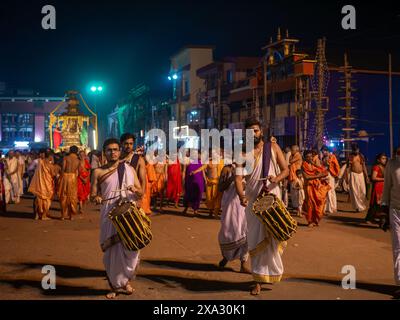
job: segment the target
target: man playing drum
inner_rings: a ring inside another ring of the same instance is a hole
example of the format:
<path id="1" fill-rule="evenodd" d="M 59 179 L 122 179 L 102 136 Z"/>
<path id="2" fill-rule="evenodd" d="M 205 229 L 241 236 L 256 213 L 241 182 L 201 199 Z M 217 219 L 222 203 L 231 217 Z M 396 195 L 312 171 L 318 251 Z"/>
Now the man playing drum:
<path id="1" fill-rule="evenodd" d="M 258 295 L 261 290 L 261 283 L 272 283 L 280 281 L 283 273 L 283 265 L 281 257 L 284 243 L 276 240 L 267 229 L 266 227 L 252 211 L 253 205 L 263 188 L 267 188 L 269 192 L 281 199 L 282 195 L 279 183 L 287 177 L 289 173 L 288 166 L 282 151 L 273 138 L 271 141 L 263 141 L 263 136 L 260 123 L 257 119 L 247 119 L 245 129 L 252 129 L 254 132 L 254 151 L 253 149 L 254 163 L 253 170 L 247 175 L 243 172 L 237 171 L 235 181 L 236 187 L 240 200 L 242 206 L 246 207 L 247 227 L 248 232 L 247 237 L 249 251 L 251 259 L 251 266 L 253 277 L 255 284 L 251 291 L 251 295 Z M 246 188 L 244 190 L 242 181 L 244 177 L 246 181 Z M 261 180 L 266 173 L 268 180 Z M 265 149 L 264 147 L 265 142 L 267 144 Z M 262 152 L 267 149 L 269 152 Z"/>
<path id="2" fill-rule="evenodd" d="M 129 282 L 134 278 L 139 261 L 139 251 L 130 251 L 124 248 L 123 243 L 112 241 L 117 233 L 108 215 L 112 208 L 116 206 L 121 198 L 126 198 L 134 201 L 142 197 L 142 189 L 135 171 L 130 165 L 119 161 L 121 153 L 120 148 L 120 142 L 116 139 L 109 139 L 104 142 L 103 151 L 107 160 L 107 164 L 95 170 L 92 177 L 91 190 L 91 201 L 101 204 L 100 235 L 100 243 L 104 254 L 103 261 L 106 271 L 108 280 L 112 291 L 107 296 L 108 299 L 114 299 L 119 293 L 131 295 L 134 290 Z M 119 167 L 123 168 L 123 174 L 121 178 L 119 175 Z"/>

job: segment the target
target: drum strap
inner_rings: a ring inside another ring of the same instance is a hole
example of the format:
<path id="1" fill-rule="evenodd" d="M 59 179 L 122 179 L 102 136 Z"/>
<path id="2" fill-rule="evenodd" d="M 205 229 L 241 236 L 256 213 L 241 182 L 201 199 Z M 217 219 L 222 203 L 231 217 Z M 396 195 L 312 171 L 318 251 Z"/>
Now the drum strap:
<path id="1" fill-rule="evenodd" d="M 120 189 L 122 188 L 123 178 L 125 174 L 125 164 L 126 163 L 122 162 L 118 165 L 117 171 L 118 171 L 119 190 Z"/>
<path id="2" fill-rule="evenodd" d="M 271 159 L 272 155 L 272 149 L 271 142 L 265 142 L 263 148 L 263 153 L 262 157 L 263 161 L 262 176 L 261 178 L 267 178 L 269 174 L 270 164 Z"/>
<path id="3" fill-rule="evenodd" d="M 108 249 L 113 246 L 121 241 L 119 236 L 117 235 L 119 234 L 116 234 L 112 236 L 105 240 L 105 242 L 101 244 L 101 248 L 104 253 Z"/>
<path id="4" fill-rule="evenodd" d="M 134 168 L 137 173 L 139 161 L 140 155 L 136 154 L 134 154 L 131 159 L 130 165 Z"/>

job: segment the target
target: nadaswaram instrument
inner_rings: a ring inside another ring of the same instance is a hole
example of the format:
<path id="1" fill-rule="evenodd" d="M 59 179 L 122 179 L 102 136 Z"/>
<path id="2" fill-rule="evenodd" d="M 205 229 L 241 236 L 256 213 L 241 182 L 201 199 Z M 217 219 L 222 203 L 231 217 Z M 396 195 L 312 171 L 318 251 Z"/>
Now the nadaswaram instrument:
<path id="1" fill-rule="evenodd" d="M 151 221 L 142 208 L 138 207 L 135 202 L 125 200 L 122 201 L 110 211 L 108 215 L 112 222 L 117 232 L 120 239 L 127 250 L 134 251 L 140 250 L 149 244 L 152 240 Z"/>
<path id="2" fill-rule="evenodd" d="M 263 191 L 257 198 L 253 205 L 253 213 L 264 223 L 276 240 L 281 241 L 286 241 L 291 238 L 297 229 L 297 221 L 293 219 L 283 203 L 279 198 L 272 194 Z"/>

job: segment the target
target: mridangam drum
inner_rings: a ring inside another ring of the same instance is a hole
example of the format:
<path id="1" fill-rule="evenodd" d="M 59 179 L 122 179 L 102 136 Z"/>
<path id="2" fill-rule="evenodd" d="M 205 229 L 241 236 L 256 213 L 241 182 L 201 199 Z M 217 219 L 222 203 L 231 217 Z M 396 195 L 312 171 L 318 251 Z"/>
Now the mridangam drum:
<path id="1" fill-rule="evenodd" d="M 149 244 L 152 239 L 152 233 L 150 228 L 151 224 L 151 221 L 142 208 L 138 207 L 135 202 L 129 201 L 122 201 L 110 211 L 108 215 L 112 222 L 117 232 L 120 239 L 127 250 L 134 251 L 140 250 Z"/>
<path id="2" fill-rule="evenodd" d="M 286 241 L 291 238 L 297 229 L 297 221 L 293 219 L 283 203 L 279 198 L 272 194 L 264 192 L 262 192 L 257 198 L 253 205 L 253 213 L 263 222 L 274 237 L 276 239 L 279 241 Z"/>

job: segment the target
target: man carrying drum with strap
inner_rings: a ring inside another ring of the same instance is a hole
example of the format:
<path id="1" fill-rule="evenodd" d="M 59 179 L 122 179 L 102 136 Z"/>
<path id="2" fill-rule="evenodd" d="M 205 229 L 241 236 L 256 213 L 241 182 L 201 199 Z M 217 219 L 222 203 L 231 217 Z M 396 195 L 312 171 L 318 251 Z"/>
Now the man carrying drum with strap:
<path id="1" fill-rule="evenodd" d="M 266 227 L 252 211 L 254 202 L 262 190 L 266 189 L 280 199 L 282 198 L 281 188 L 279 183 L 285 179 L 289 174 L 289 170 L 283 153 L 275 139 L 268 141 L 263 141 L 263 136 L 260 122 L 255 118 L 246 120 L 245 129 L 250 129 L 254 131 L 254 150 L 246 150 L 247 153 L 252 152 L 253 154 L 254 164 L 252 172 L 245 173 L 244 168 L 237 169 L 235 181 L 237 192 L 239 196 L 241 205 L 245 207 L 247 222 L 247 238 L 249 251 L 251 259 L 251 270 L 255 284 L 251 291 L 251 295 L 257 295 L 261 293 L 261 283 L 272 283 L 280 281 L 283 273 L 283 266 L 281 255 L 283 252 L 284 243 L 275 239 Z M 243 187 L 243 178 L 246 182 L 245 190 Z"/>
<path id="2" fill-rule="evenodd" d="M 100 235 L 100 241 L 101 247 L 104 253 L 103 261 L 106 271 L 111 291 L 106 297 L 110 299 L 116 298 L 118 294 L 132 294 L 134 290 L 129 282 L 134 278 L 139 261 L 139 251 L 130 251 L 125 249 L 119 238 L 111 220 L 108 216 L 109 212 L 115 207 L 122 198 L 129 200 L 136 201 L 142 197 L 141 185 L 133 168 L 124 162 L 119 161 L 121 153 L 120 148 L 120 142 L 116 139 L 109 139 L 104 142 L 103 151 L 107 160 L 107 164 L 97 169 L 93 172 L 91 184 L 91 201 L 101 204 Z"/>
<path id="3" fill-rule="evenodd" d="M 135 170 L 142 188 L 142 194 L 145 194 L 146 190 L 146 164 L 144 159 L 142 155 L 135 153 L 134 149 L 135 137 L 132 133 L 124 133 L 120 138 L 120 143 L 122 147 L 122 152 L 121 159 L 131 165 Z"/>

